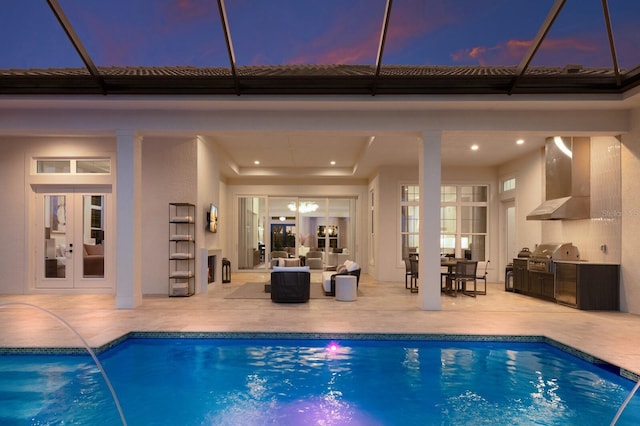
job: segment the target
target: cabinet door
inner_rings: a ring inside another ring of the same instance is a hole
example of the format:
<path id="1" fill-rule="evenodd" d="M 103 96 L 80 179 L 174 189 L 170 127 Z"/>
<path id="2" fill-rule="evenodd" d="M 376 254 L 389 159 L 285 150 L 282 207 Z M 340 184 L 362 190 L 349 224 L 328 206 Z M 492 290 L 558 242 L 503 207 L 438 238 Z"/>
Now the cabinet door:
<path id="1" fill-rule="evenodd" d="M 542 295 L 542 278 L 541 274 L 537 273 L 529 273 L 529 289 L 530 293 L 534 296 L 539 297 Z"/>
<path id="2" fill-rule="evenodd" d="M 542 283 L 541 291 L 541 295 L 543 298 L 553 300 L 555 296 L 554 295 L 554 278 L 552 274 L 542 274 L 541 277 L 541 285 Z"/>
<path id="3" fill-rule="evenodd" d="M 526 267 L 528 262 L 517 259 L 514 259 L 513 265 L 514 283 L 514 290 L 521 293 L 528 293 L 529 289 L 529 281 L 527 268 Z"/>
<path id="4" fill-rule="evenodd" d="M 514 267 L 514 289 L 518 292 L 526 292 L 527 290 L 525 286 L 525 279 L 524 275 L 526 272 L 523 268 L 519 267 Z"/>

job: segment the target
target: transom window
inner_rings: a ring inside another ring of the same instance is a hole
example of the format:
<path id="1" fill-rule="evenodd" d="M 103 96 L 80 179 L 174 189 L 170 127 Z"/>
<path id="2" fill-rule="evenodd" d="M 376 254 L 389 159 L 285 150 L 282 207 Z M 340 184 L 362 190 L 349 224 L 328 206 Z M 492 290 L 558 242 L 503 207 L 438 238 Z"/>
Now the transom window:
<path id="1" fill-rule="evenodd" d="M 107 158 L 70 159 L 35 159 L 35 174 L 63 174 L 67 175 L 82 174 L 99 174 L 108 175 L 111 171 L 111 160 Z"/>
<path id="2" fill-rule="evenodd" d="M 513 190 L 516 188 L 516 179 L 514 176 L 513 178 L 509 178 L 502 181 L 502 191 L 505 192 Z"/>

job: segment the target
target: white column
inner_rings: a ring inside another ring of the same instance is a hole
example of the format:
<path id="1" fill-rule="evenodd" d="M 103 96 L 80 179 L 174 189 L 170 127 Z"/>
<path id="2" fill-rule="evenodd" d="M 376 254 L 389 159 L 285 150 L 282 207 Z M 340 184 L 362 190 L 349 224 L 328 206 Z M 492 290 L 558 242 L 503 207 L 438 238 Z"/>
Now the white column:
<path id="1" fill-rule="evenodd" d="M 424 132 L 420 151 L 419 160 L 420 208 L 419 278 L 419 306 L 424 310 L 441 310 L 440 257 L 440 233 L 441 149 L 442 131 L 430 131 Z"/>
<path id="2" fill-rule="evenodd" d="M 142 164 L 141 139 L 132 131 L 117 131 L 117 141 L 116 218 L 116 308 L 134 308 L 142 303 L 141 265 L 141 230 L 142 226 L 141 205 L 141 174 Z"/>

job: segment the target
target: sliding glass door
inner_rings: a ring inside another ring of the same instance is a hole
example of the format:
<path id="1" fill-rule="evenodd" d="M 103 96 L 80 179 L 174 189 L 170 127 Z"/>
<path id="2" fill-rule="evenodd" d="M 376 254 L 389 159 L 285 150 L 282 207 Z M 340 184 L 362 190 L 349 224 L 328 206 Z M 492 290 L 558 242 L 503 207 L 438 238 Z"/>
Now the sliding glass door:
<path id="1" fill-rule="evenodd" d="M 325 266 L 333 266 L 347 258 L 355 261 L 356 198 L 301 197 L 238 197 L 238 269 L 261 269 L 270 267 L 273 252 L 292 258 L 298 258 L 312 251 L 323 251 L 323 262 Z"/>
<path id="2" fill-rule="evenodd" d="M 257 269 L 265 267 L 265 249 L 266 203 L 266 197 L 239 197 L 238 202 L 238 269 Z"/>

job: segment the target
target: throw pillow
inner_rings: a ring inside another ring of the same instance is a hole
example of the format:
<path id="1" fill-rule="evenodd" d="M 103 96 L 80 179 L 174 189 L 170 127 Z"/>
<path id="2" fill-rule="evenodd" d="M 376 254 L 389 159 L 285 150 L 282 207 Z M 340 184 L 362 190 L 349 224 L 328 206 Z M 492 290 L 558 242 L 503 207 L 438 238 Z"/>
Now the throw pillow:
<path id="1" fill-rule="evenodd" d="M 347 267 L 343 264 L 344 265 L 339 265 L 336 270 L 337 273 L 340 274 L 347 272 Z"/>
<path id="2" fill-rule="evenodd" d="M 355 262 L 350 262 L 350 263 L 347 267 L 347 271 L 352 272 L 358 270 L 356 269 L 360 269 L 360 266 Z"/>

